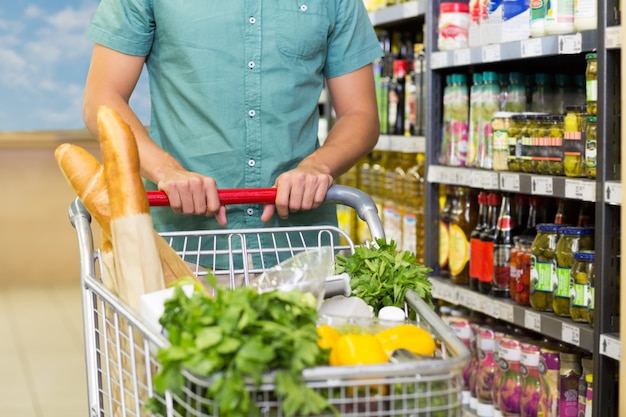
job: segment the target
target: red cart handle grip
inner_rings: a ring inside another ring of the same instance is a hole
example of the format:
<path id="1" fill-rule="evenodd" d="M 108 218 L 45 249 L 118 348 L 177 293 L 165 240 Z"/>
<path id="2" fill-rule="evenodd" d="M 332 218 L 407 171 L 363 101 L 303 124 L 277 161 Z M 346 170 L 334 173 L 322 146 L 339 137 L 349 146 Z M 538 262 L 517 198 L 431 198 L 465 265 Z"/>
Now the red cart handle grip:
<path id="1" fill-rule="evenodd" d="M 276 188 L 246 188 L 244 189 L 223 189 L 217 190 L 221 205 L 248 204 L 274 204 L 276 197 Z M 150 206 L 170 206 L 169 200 L 165 192 L 161 191 L 148 191 L 147 195 Z"/>

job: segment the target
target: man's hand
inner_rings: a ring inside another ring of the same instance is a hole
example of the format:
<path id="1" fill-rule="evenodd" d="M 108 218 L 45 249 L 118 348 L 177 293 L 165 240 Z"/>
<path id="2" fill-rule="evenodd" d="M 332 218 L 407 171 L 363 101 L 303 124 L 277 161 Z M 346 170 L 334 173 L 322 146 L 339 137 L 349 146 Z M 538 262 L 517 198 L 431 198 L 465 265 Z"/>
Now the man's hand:
<path id="1" fill-rule="evenodd" d="M 217 185 L 214 179 L 200 174 L 180 169 L 175 169 L 167 172 L 158 183 L 158 188 L 167 194 L 172 210 L 177 213 L 192 214 L 210 216 L 214 216 L 220 225 L 225 226 L 227 222 L 226 217 L 226 208 L 220 204 Z"/>
<path id="2" fill-rule="evenodd" d="M 324 202 L 327 190 L 333 184 L 333 177 L 329 174 L 324 172 L 316 167 L 306 164 L 306 160 L 297 167 L 280 175 L 277 179 L 275 185 L 277 192 L 275 205 L 265 205 L 261 218 L 263 222 L 268 222 L 276 211 L 280 218 L 286 219 L 290 212 L 295 212 L 305 210 L 310 210 L 318 207 Z"/>

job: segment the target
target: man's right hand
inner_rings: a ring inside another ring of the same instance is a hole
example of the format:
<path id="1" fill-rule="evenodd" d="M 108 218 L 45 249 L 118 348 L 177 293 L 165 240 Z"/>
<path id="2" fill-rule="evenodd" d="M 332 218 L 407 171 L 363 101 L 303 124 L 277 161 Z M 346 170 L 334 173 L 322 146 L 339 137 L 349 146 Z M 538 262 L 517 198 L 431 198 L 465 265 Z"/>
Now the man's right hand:
<path id="1" fill-rule="evenodd" d="M 159 181 L 157 185 L 159 189 L 167 194 L 172 210 L 177 213 L 211 216 L 215 216 L 216 220 L 220 225 L 225 226 L 227 222 L 226 217 L 226 207 L 220 204 L 217 185 L 213 178 L 196 173 L 180 169 L 180 170 L 171 171 Z"/>

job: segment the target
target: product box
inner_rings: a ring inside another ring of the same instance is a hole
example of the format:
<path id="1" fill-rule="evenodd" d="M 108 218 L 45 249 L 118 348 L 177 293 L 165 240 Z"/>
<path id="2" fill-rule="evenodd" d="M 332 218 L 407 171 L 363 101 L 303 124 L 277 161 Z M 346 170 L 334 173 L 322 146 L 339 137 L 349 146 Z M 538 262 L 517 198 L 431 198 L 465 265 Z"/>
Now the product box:
<path id="1" fill-rule="evenodd" d="M 487 34 L 488 43 L 498 43 L 523 40 L 530 38 L 530 0 L 489 0 L 487 11 Z"/>

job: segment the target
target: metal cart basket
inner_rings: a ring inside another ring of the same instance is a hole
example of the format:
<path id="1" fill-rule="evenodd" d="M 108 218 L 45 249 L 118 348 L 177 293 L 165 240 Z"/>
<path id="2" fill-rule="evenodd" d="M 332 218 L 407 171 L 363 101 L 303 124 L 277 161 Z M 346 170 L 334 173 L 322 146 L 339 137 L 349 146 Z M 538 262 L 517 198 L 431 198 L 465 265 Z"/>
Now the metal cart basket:
<path id="1" fill-rule="evenodd" d="M 90 215 L 77 198 L 70 206 L 70 219 L 77 232 L 79 250 L 84 322 L 86 362 L 90 417 L 150 415 L 144 408 L 145 401 L 154 396 L 163 405 L 167 416 L 184 417 L 220 416 L 216 404 L 204 396 L 212 378 L 199 378 L 183 370 L 186 385 L 181 395 L 175 396 L 168 392 L 161 398 L 153 390 L 151 381 L 161 367 L 155 356 L 158 349 L 168 345 L 167 339 L 148 325 L 100 282 L 99 251 L 94 250 Z M 441 344 L 435 358 L 365 366 L 324 366 L 306 369 L 303 375 L 306 383 L 324 397 L 344 416 L 419 416 L 446 417 L 462 415 L 461 394 L 463 387 L 462 373 L 469 360 L 469 352 L 463 344 L 420 297 L 410 290 L 406 297 L 407 308 L 415 311 L 420 325 L 430 330 Z M 210 270 L 220 279 L 220 275 L 234 286 L 239 278 L 246 284 L 250 275 L 265 270 L 264 258 L 291 256 L 311 248 L 302 236 L 302 232 L 318 232 L 318 245 L 332 246 L 335 251 L 354 252 L 354 245 L 347 234 L 337 227 L 320 227 L 196 231 L 163 234 L 165 240 L 184 239 L 178 255 L 195 267 L 198 276 L 208 273 L 201 266 L 200 257 L 221 254 L 230 260 L 230 268 Z M 385 236 L 374 204 L 370 197 L 356 189 L 335 185 L 329 189 L 325 202 L 344 204 L 354 208 L 361 219 L 367 222 L 373 238 Z M 250 395 L 263 415 L 280 417 L 284 415 L 269 374 L 259 388 L 250 387 Z M 249 242 L 281 242 L 271 247 Z M 256 256 L 261 259 L 260 266 L 248 262 Z M 201 249 L 199 242 L 208 242 L 211 249 Z"/>

